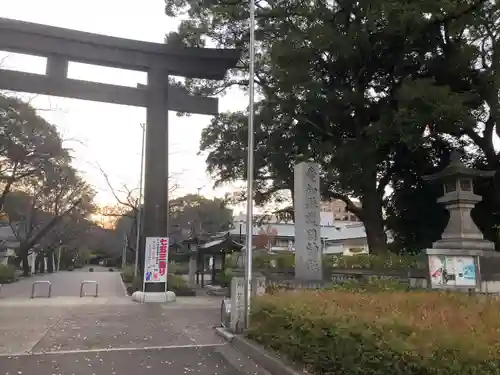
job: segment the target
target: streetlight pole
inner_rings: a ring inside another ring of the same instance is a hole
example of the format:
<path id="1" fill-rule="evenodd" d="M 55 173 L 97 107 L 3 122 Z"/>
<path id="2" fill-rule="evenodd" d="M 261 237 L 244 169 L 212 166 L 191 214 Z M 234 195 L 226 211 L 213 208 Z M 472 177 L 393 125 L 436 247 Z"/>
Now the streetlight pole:
<path id="1" fill-rule="evenodd" d="M 125 232 L 124 238 L 124 242 L 122 250 L 122 259 L 121 264 L 122 264 L 121 268 L 124 269 L 126 265 L 126 258 L 128 243 L 128 237 L 126 233 Z"/>
<path id="2" fill-rule="evenodd" d="M 137 211 L 137 215 L 136 224 L 137 224 L 136 231 L 136 249 L 135 254 L 134 273 L 134 277 L 137 277 L 138 271 L 138 263 L 140 247 L 141 228 L 142 222 L 142 211 L 143 207 L 142 203 L 143 187 L 144 162 L 145 140 L 145 133 L 146 127 L 144 123 L 140 125 L 142 129 L 142 141 L 141 156 L 140 179 L 139 194 Z"/>
<path id="3" fill-rule="evenodd" d="M 255 65 L 255 0 L 249 0 L 249 19 L 250 29 L 249 52 L 249 98 L 248 121 L 247 177 L 247 208 L 246 231 L 246 251 L 245 274 L 245 328 L 249 329 L 250 319 L 251 289 L 252 279 L 252 250 L 253 220 L 253 189 L 254 167 L 254 87 Z"/>

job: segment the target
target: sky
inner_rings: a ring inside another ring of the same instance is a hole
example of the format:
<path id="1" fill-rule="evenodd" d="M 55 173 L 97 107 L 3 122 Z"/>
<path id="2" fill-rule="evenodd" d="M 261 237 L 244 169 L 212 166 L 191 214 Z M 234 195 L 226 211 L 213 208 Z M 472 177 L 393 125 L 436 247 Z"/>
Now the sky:
<path id="1" fill-rule="evenodd" d="M 112 205 L 116 202 L 99 168 L 108 174 L 112 185 L 119 193 L 124 185 L 129 189 L 136 189 L 139 185 L 142 130 L 140 124 L 145 122 L 146 112 L 144 108 L 140 108 L 30 94 L 19 94 L 34 106 L 44 118 L 57 126 L 64 140 L 64 146 L 72 150 L 75 167 L 81 171 L 98 192 L 97 201 L 104 205 Z M 57 0 L 1 0 L 0 17 L 1 17 L 144 41 L 163 43 L 165 34 L 176 29 L 179 22 L 164 15 L 164 0 L 93 0 L 79 1 Z M 193 115 L 181 118 L 176 116 L 174 112 L 169 112 L 169 129 L 170 149 L 169 168 L 180 188 L 175 194 L 180 195 L 199 192 L 207 197 L 222 196 L 225 192 L 233 190 L 231 186 L 213 190 L 213 183 L 205 171 L 205 157 L 197 155 L 201 133 L 211 120 L 210 116 Z M 146 83 L 146 73 L 108 68 L 70 62 L 68 78 L 80 79 L 135 87 L 139 83 Z M 13 54 L 0 51 L 0 68 L 45 74 L 45 59 L 32 56 Z M 249 101 L 241 90 L 233 90 L 230 94 L 219 99 L 219 111 L 244 109 Z"/>

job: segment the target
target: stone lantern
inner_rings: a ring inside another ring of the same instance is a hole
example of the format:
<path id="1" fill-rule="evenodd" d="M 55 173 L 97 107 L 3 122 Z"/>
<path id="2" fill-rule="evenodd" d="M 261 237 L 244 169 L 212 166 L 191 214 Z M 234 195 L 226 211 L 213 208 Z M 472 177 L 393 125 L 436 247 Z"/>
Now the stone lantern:
<path id="1" fill-rule="evenodd" d="M 491 275 L 492 264 L 500 264 L 500 254 L 495 251 L 494 243 L 484 239 L 483 235 L 472 219 L 471 212 L 475 205 L 482 200 L 481 196 L 474 194 L 474 181 L 479 178 L 492 178 L 496 171 L 482 171 L 466 167 L 461 161 L 459 152 L 454 152 L 451 157 L 451 162 L 445 169 L 438 173 L 432 175 L 424 176 L 424 180 L 438 180 L 443 184 L 444 194 L 437 202 L 444 204 L 449 213 L 449 221 L 441 236 L 440 240 L 434 242 L 432 248 L 426 250 L 429 262 L 429 281 L 432 288 L 473 290 L 480 291 L 487 287 L 485 276 Z M 484 270 L 489 270 L 486 275 Z"/>

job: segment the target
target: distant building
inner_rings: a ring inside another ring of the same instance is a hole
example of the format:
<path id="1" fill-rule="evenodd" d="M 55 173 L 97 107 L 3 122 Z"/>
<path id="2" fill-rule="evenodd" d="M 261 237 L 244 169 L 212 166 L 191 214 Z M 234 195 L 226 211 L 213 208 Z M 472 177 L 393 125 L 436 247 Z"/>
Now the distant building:
<path id="1" fill-rule="evenodd" d="M 341 220 L 331 220 L 329 223 L 322 215 L 321 236 L 321 240 L 325 254 L 342 254 L 349 255 L 360 252 L 367 253 L 368 249 L 365 229 L 362 222 Z M 263 242 L 258 238 L 261 236 L 269 236 L 269 241 L 270 245 L 268 250 L 275 251 L 294 251 L 295 229 L 293 222 L 279 222 L 272 218 L 264 224 L 259 224 L 258 220 L 254 220 L 253 237 L 256 243 Z M 233 239 L 238 242 L 244 242 L 246 237 L 246 219 L 244 215 L 240 214 L 234 218 L 234 227 L 230 232 Z M 351 252 L 350 249 L 356 249 Z"/>
<path id="2" fill-rule="evenodd" d="M 360 222 L 359 218 L 355 215 L 347 210 L 345 202 L 341 200 L 336 199 L 336 200 L 327 201 L 321 203 L 321 213 L 325 220 L 337 221 L 341 221 Z M 352 201 L 356 206 L 360 206 L 360 203 L 356 201 Z"/>
<path id="3" fill-rule="evenodd" d="M 0 222 L 0 264 L 7 265 L 9 257 L 15 257 L 15 250 L 19 247 L 19 243 L 10 225 Z"/>

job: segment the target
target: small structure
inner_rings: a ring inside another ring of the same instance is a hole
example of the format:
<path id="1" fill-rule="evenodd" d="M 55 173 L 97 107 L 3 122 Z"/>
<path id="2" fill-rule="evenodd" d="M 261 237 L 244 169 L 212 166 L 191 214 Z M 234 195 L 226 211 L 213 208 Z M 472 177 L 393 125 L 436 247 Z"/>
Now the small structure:
<path id="1" fill-rule="evenodd" d="M 438 203 L 443 203 L 449 212 L 449 221 L 442 234 L 441 239 L 433 243 L 433 247 L 427 250 L 429 265 L 429 279 L 431 288 L 452 289 L 461 289 L 479 291 L 488 291 L 488 285 L 492 286 L 491 281 L 492 271 L 500 262 L 500 254 L 494 251 L 494 245 L 491 241 L 485 240 L 482 233 L 471 218 L 471 211 L 477 203 L 481 201 L 482 197 L 473 193 L 474 179 L 494 177 L 495 171 L 482 171 L 466 167 L 461 161 L 459 152 L 453 152 L 450 163 L 445 169 L 438 173 L 424 177 L 425 180 L 438 180 L 442 182 L 444 189 L 444 195 L 438 199 Z"/>
<path id="2" fill-rule="evenodd" d="M 8 265 L 9 261 L 9 258 L 16 258 L 16 251 L 19 247 L 19 242 L 9 224 L 0 222 L 0 264 Z"/>
<path id="3" fill-rule="evenodd" d="M 182 245 L 187 245 L 187 252 L 189 260 L 188 279 L 188 283 L 189 287 L 194 288 L 198 282 L 199 276 L 200 271 L 198 267 L 198 256 L 197 254 L 198 250 L 198 246 L 207 242 L 207 240 L 200 237 L 196 235 L 182 241 Z M 204 270 L 201 270 L 203 274 L 204 274 Z"/>
<path id="4" fill-rule="evenodd" d="M 212 285 L 216 279 L 217 272 L 224 272 L 226 267 L 226 254 L 230 254 L 241 251 L 244 246 L 232 240 L 229 233 L 227 233 L 223 236 L 203 243 L 198 243 L 195 250 L 196 258 L 196 284 L 200 285 L 203 288 L 205 284 L 204 279 L 204 271 L 206 267 L 206 262 L 207 258 L 213 258 L 212 269 Z M 193 243 L 190 248 L 194 248 Z M 190 270 L 191 268 L 191 261 L 190 263 Z"/>

